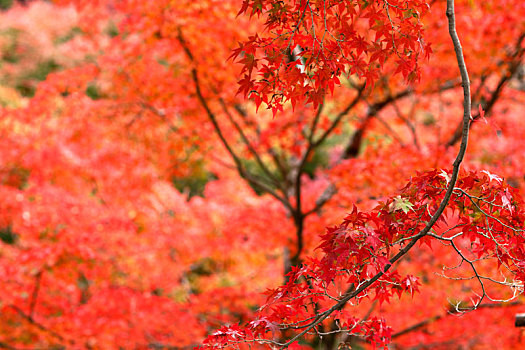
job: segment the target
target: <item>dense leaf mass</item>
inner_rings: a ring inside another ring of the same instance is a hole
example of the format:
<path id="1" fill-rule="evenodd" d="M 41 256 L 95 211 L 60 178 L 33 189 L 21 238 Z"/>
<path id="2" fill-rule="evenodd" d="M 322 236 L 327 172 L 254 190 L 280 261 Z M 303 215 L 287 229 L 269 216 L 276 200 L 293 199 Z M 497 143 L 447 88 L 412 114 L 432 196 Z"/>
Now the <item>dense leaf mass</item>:
<path id="1" fill-rule="evenodd" d="M 424 42 L 421 19 L 431 7 L 424 1 L 401 1 L 305 0 L 285 1 L 245 0 L 239 14 L 248 13 L 252 16 L 264 16 L 264 34 L 251 36 L 234 51 L 232 57 L 243 64 L 242 75 L 238 92 L 252 98 L 258 107 L 262 101 L 275 112 L 282 109 L 282 104 L 289 100 L 294 107 L 297 103 L 312 103 L 314 108 L 321 104 L 326 94 L 334 91 L 334 85 L 342 84 L 339 78 L 353 76 L 362 78 L 368 86 L 372 87 L 379 77 L 388 58 L 397 66 L 395 71 L 409 81 L 419 80 L 420 74 L 418 63 L 420 56 L 428 58 L 431 51 L 429 44 Z"/>

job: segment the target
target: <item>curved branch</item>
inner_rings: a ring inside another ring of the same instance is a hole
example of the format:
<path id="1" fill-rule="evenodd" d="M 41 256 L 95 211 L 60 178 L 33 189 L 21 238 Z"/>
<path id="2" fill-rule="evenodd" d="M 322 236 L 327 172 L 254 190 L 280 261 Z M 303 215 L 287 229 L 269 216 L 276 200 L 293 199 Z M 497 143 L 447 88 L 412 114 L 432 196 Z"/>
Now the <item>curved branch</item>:
<path id="1" fill-rule="evenodd" d="M 464 158 L 467 149 L 469 129 L 471 114 L 470 83 L 460 41 L 457 34 L 455 25 L 454 0 L 447 0 L 447 7 L 446 14 L 449 24 L 448 28 L 450 36 L 452 40 L 461 77 L 464 98 L 463 105 L 464 112 L 463 117 L 462 140 L 457 156 L 453 164 L 453 168 L 451 178 L 444 197 L 437 210 L 432 216 L 423 229 L 404 247 L 398 252 L 382 270 L 358 288 L 342 297 L 335 305 L 320 314 L 302 331 L 284 344 L 280 344 L 282 348 L 286 348 L 319 324 L 337 310 L 344 306 L 350 300 L 354 298 L 368 288 L 386 273 L 391 268 L 393 264 L 399 260 L 422 238 L 428 233 L 444 211 L 452 195 L 458 176 L 461 164 Z"/>

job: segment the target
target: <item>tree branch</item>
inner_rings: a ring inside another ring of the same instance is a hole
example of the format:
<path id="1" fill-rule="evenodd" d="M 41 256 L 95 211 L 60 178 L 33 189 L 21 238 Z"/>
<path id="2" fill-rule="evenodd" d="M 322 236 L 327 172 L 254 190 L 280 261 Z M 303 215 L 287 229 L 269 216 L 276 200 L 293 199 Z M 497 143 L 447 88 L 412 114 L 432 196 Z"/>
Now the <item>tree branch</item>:
<path id="1" fill-rule="evenodd" d="M 30 305 L 29 310 L 29 314 L 28 316 L 32 318 L 34 313 L 34 311 L 36 304 L 40 287 L 40 284 L 42 276 L 43 271 L 41 270 L 36 274 L 35 279 L 35 285 L 32 293 Z"/>
<path id="2" fill-rule="evenodd" d="M 368 109 L 365 117 L 359 128 L 355 131 L 346 147 L 343 152 L 342 159 L 347 159 L 357 157 L 366 127 L 367 127 L 370 120 L 377 115 L 378 112 L 387 106 L 392 103 L 411 94 L 413 90 L 409 89 L 406 89 L 394 95 L 389 94 L 389 96 L 382 100 L 368 105 Z"/>
<path id="3" fill-rule="evenodd" d="M 508 63 L 508 67 L 505 73 L 500 79 L 495 89 L 491 94 L 490 99 L 481 106 L 485 113 L 485 115 L 489 115 L 498 99 L 499 99 L 504 88 L 516 73 L 521 64 L 522 59 L 525 51 L 521 44 L 525 38 L 525 33 L 522 33 L 515 46 L 516 48 L 513 54 L 511 55 L 512 61 Z M 451 137 L 447 142 L 445 146 L 450 147 L 457 143 L 461 137 L 461 125 L 458 126 Z M 472 117 L 472 121 L 477 121 L 481 117 L 479 112 Z"/>
<path id="4" fill-rule="evenodd" d="M 44 332 L 49 334 L 55 338 L 63 342 L 65 341 L 65 338 L 59 334 L 36 321 L 35 321 L 33 317 L 24 313 L 21 309 L 14 305 L 10 305 L 10 307 L 20 315 L 20 316 L 40 330 Z M 73 340 L 68 343 L 74 344 Z"/>
<path id="5" fill-rule="evenodd" d="M 364 90 L 364 85 L 362 85 L 357 87 L 358 94 L 343 110 L 339 112 L 330 126 L 321 136 L 318 140 L 312 142 L 314 148 L 323 143 L 326 139 L 339 124 L 344 116 L 346 116 L 353 107 L 355 107 L 360 100 Z"/>
<path id="6" fill-rule="evenodd" d="M 192 79 L 195 85 L 196 94 L 199 101 L 205 110 L 209 119 L 211 122 L 221 142 L 234 161 L 237 169 L 240 176 L 244 178 L 252 185 L 271 195 L 278 200 L 291 212 L 293 209 L 290 202 L 276 192 L 270 187 L 261 181 L 254 175 L 249 172 L 243 165 L 240 159 L 226 139 L 219 124 L 216 116 L 211 109 L 202 92 L 197 70 L 194 66 L 191 70 Z M 181 33 L 180 28 L 177 38 L 188 58 L 194 65 L 196 62 L 193 55 Z"/>
<path id="7" fill-rule="evenodd" d="M 246 135 L 242 129 L 228 109 L 223 99 L 219 97 L 219 102 L 224 112 L 227 116 L 232 125 L 233 125 L 241 137 L 243 142 L 249 151 L 254 157 L 261 170 L 264 172 L 275 186 L 280 188 L 280 189 L 284 194 L 284 189 L 279 181 L 272 173 L 264 163 L 259 155 L 248 139 Z"/>
<path id="8" fill-rule="evenodd" d="M 446 312 L 448 313 L 433 316 L 412 325 L 402 330 L 395 333 L 391 336 L 392 339 L 400 337 L 411 332 L 416 331 L 434 322 L 436 322 L 448 316 L 453 315 L 458 313 L 454 308 Z M 505 304 L 496 303 L 498 304 L 489 303 L 481 304 L 476 308 L 497 308 L 517 306 L 523 303 L 519 301 L 515 301 Z"/>
<path id="9" fill-rule="evenodd" d="M 470 90 L 470 84 L 467 70 L 464 59 L 461 45 L 455 27 L 454 0 L 447 0 L 447 7 L 446 14 L 449 24 L 448 28 L 450 36 L 452 40 L 461 77 L 464 97 L 463 107 L 464 107 L 462 135 L 462 141 L 456 158 L 453 164 L 452 174 L 445 195 L 438 208 L 422 230 L 404 247 L 393 257 L 389 259 L 390 263 L 386 265 L 383 269 L 355 290 L 345 295 L 334 305 L 320 314 L 298 334 L 284 344 L 280 344 L 281 348 L 285 348 L 304 335 L 319 324 L 337 310 L 343 307 L 350 300 L 354 298 L 368 288 L 386 273 L 392 266 L 396 262 L 402 258 L 420 239 L 426 235 L 437 221 L 450 201 L 458 176 L 460 167 L 465 155 L 467 147 L 471 111 Z"/>

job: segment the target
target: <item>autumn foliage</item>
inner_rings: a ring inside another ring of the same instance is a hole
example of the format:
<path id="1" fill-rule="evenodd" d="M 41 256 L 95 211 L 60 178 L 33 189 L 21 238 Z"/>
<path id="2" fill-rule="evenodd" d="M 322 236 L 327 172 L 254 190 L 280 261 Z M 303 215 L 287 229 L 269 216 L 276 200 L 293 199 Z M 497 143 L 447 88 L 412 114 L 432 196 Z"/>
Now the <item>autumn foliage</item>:
<path id="1" fill-rule="evenodd" d="M 523 312 L 525 269 L 523 139 L 525 4 L 522 0 L 455 1 L 455 20 L 471 85 L 460 75 L 461 60 L 451 39 L 446 1 L 328 0 L 154 0 L 0 1 L 0 349 L 180 349 L 198 347 L 359 349 L 389 346 L 394 349 L 519 349 L 525 335 L 513 325 L 515 313 Z"/>

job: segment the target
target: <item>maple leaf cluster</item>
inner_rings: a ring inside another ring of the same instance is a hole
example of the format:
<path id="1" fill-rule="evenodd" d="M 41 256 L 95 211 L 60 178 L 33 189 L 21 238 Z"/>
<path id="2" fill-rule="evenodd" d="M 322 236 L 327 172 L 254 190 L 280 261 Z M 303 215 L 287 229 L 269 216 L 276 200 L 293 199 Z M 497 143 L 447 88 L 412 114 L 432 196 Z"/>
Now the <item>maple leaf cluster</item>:
<path id="1" fill-rule="evenodd" d="M 292 105 L 310 103 L 316 108 L 321 103 L 328 92 L 333 94 L 334 86 L 341 84 L 340 77 L 354 75 L 365 80 L 366 85 L 372 87 L 377 80 L 387 59 L 394 59 L 397 66 L 395 73 L 401 73 L 407 81 L 419 80 L 420 74 L 418 63 L 420 55 L 428 59 L 431 50 L 429 44 L 423 41 L 423 27 L 419 19 L 431 8 L 425 1 L 334 1 L 319 0 L 275 1 L 255 1 L 245 0 L 239 14 L 248 13 L 252 16 L 264 16 L 264 36 L 252 36 L 233 51 L 232 58 L 243 64 L 238 92 L 253 99 L 258 107 L 263 101 L 273 112 L 282 111 L 284 101 L 290 101 Z"/>

